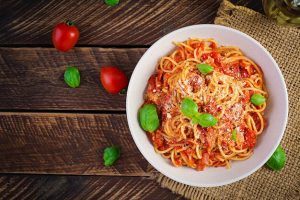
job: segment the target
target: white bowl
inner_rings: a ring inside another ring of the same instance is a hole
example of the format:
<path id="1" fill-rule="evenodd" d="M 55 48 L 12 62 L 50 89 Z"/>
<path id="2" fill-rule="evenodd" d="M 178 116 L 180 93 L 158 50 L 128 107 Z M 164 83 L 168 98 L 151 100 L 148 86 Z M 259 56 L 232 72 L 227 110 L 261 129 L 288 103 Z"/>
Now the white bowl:
<path id="1" fill-rule="evenodd" d="M 174 180 L 188 185 L 202 187 L 208 187 L 219 186 L 232 183 L 248 176 L 263 166 L 273 153 L 279 144 L 284 132 L 286 126 L 288 114 L 288 98 L 286 86 L 281 72 L 277 64 L 267 50 L 255 40 L 249 36 L 241 32 L 231 28 L 217 25 L 193 25 L 172 32 L 160 39 L 151 46 L 142 57 L 135 68 L 130 81 L 127 93 L 126 106 L 127 117 L 130 130 L 133 138 L 139 150 L 151 165 L 164 175 Z M 155 66 L 161 57 L 166 55 L 174 49 L 173 41 L 184 41 L 191 37 L 208 38 L 213 38 L 217 41 L 219 45 L 225 45 L 236 46 L 240 48 L 244 54 L 256 62 L 263 69 L 265 82 L 269 95 L 267 107 L 265 114 L 267 121 L 267 127 L 259 137 L 253 154 L 248 160 L 232 162 L 230 170 L 223 167 L 214 168 L 210 167 L 205 168 L 204 171 L 197 171 L 193 169 L 185 167 L 175 168 L 169 160 L 164 158 L 159 154 L 155 152 L 153 146 L 139 125 L 138 118 L 138 110 L 143 102 L 144 92 L 147 86 L 148 78 L 155 72 Z"/>

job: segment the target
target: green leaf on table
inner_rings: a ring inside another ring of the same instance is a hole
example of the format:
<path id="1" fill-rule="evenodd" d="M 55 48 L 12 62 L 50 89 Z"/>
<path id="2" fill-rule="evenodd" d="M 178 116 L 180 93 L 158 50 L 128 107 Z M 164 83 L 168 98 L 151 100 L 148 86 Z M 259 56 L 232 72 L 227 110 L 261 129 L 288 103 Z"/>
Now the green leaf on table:
<path id="1" fill-rule="evenodd" d="M 113 145 L 113 146 L 105 148 L 104 150 L 103 157 L 104 164 L 105 166 L 109 166 L 113 165 L 115 161 L 119 159 L 120 155 L 121 152 L 120 147 Z"/>
<path id="2" fill-rule="evenodd" d="M 104 0 L 105 4 L 109 6 L 115 6 L 119 4 L 119 0 Z"/>
<path id="3" fill-rule="evenodd" d="M 78 69 L 74 66 L 68 66 L 66 70 L 65 71 L 64 76 L 64 80 L 69 87 L 74 88 L 79 87 L 80 83 L 80 74 Z"/>
<path id="4" fill-rule="evenodd" d="M 282 169 L 284 166 L 286 162 L 286 155 L 284 149 L 279 145 L 275 151 L 267 162 L 266 164 L 270 169 L 278 171 Z"/>

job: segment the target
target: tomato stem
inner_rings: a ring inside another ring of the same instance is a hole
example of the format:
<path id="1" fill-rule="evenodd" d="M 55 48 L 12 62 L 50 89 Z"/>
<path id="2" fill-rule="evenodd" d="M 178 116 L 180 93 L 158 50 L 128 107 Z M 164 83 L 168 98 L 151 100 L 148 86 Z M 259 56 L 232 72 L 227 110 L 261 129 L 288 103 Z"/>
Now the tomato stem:
<path id="1" fill-rule="evenodd" d="M 67 20 L 65 23 L 69 26 L 74 26 L 75 24 L 76 23 L 70 20 Z"/>

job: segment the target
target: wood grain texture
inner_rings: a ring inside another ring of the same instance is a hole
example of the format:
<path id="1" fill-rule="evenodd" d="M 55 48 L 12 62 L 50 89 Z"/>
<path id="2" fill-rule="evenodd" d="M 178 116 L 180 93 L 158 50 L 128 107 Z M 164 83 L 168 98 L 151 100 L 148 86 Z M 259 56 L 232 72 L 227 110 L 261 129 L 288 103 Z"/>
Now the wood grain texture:
<path id="1" fill-rule="evenodd" d="M 0 113 L 0 173 L 37 173 L 60 174 L 92 175 L 90 174 L 105 175 L 148 176 L 147 169 L 148 163 L 139 152 L 128 130 L 126 116 L 123 114 L 70 114 L 25 113 Z M 105 167 L 102 163 L 103 149 L 112 145 L 119 145 L 121 148 L 121 158 L 111 167 Z"/>
<path id="2" fill-rule="evenodd" d="M 133 48 L 129 49 L 93 48 L 77 48 L 67 53 L 62 53 L 50 48 L 0 48 L 0 109 L 11 110 L 15 109 L 54 110 L 94 110 L 98 111 L 117 110 L 125 110 L 125 102 L 126 96 L 114 95 L 109 94 L 105 91 L 100 83 L 99 76 L 101 66 L 105 66 L 110 65 L 117 66 L 125 72 L 129 78 L 136 64 L 146 49 L 141 49 Z M 79 88 L 73 89 L 68 87 L 63 80 L 63 73 L 68 65 L 74 65 L 79 68 L 81 75 L 81 84 Z"/>
<path id="3" fill-rule="evenodd" d="M 157 200 L 155 199 L 164 200 L 168 200 L 170 199 L 175 200 L 184 199 L 183 197 L 174 194 L 170 191 L 162 188 L 154 181 L 144 177 L 124 177 L 90 176 L 63 176 L 25 175 L 0 175 L 0 199 L 29 199 L 33 200 L 37 199 L 41 200 L 46 199 L 64 199 L 68 200 L 87 199 L 98 199 L 113 200 L 118 199 Z"/>
<path id="4" fill-rule="evenodd" d="M 179 28 L 190 25 L 206 23 L 212 23 L 219 6 L 220 0 L 208 0 L 204 1 L 194 0 L 138 0 L 121 0 L 119 5 L 114 7 L 109 7 L 104 4 L 103 0 L 66 0 L 54 1 L 42 0 L 38 1 L 30 0 L 13 0 L 9 1 L 1 1 L 0 6 L 0 45 L 18 44 L 25 45 L 51 45 L 51 32 L 55 24 L 70 19 L 75 21 L 80 30 L 81 34 L 79 41 L 79 45 L 149 45 L 164 35 Z"/>

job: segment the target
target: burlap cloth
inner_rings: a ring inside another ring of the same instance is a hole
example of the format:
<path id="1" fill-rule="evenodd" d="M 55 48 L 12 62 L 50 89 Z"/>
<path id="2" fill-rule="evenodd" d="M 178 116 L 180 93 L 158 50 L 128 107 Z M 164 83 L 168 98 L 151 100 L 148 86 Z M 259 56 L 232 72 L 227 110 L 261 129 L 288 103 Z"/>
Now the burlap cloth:
<path id="1" fill-rule="evenodd" d="M 152 178 L 156 180 L 163 188 L 168 188 L 174 192 L 180 194 L 189 199 L 203 199 L 207 200 L 214 199 L 254 199 L 258 200 L 263 199 L 300 199 L 300 98 L 300 30 L 295 28 L 280 27 L 263 15 L 247 8 L 235 5 L 225 0 L 221 5 L 214 23 L 234 28 L 247 34 L 259 41 L 272 55 L 279 65 L 284 76 L 288 88 L 289 100 L 289 114 L 288 125 L 281 143 L 287 154 L 287 162 L 284 169 L 280 172 L 272 171 L 265 167 L 263 167 L 253 174 L 242 180 L 232 184 L 224 186 L 212 188 L 200 188 L 188 186 L 174 181 L 155 171 L 152 174 Z"/>

